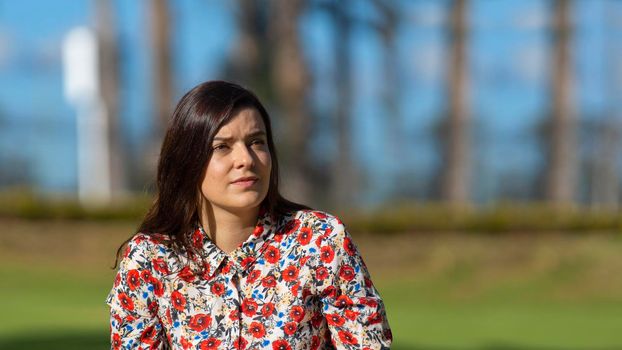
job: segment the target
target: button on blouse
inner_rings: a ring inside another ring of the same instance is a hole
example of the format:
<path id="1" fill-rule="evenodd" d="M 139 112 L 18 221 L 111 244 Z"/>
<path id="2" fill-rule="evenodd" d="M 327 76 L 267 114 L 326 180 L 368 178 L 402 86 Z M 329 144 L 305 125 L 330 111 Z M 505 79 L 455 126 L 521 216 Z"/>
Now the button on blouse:
<path id="1" fill-rule="evenodd" d="M 113 287 L 106 301 L 110 308 L 112 349 L 331 349 L 388 349 L 392 341 L 383 303 L 349 234 L 339 219 L 325 212 L 302 210 L 276 220 L 266 213 L 261 213 L 253 233 L 235 250 L 228 254 L 219 249 L 199 226 L 192 234 L 192 243 L 204 254 L 198 259 L 179 256 L 165 242 L 165 236 L 138 234 L 133 237 L 124 253 Z"/>

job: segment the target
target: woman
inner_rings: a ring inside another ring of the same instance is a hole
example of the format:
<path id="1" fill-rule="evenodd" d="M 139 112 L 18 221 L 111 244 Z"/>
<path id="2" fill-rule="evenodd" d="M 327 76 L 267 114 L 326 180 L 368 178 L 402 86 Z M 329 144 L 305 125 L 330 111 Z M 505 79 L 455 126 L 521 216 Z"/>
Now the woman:
<path id="1" fill-rule="evenodd" d="M 278 166 L 268 113 L 253 93 L 237 85 L 220 80 L 199 84 L 182 98 L 175 111 L 161 150 L 157 178 L 157 198 L 134 236 L 128 240 L 113 287 L 107 299 L 111 314 L 111 340 L 113 349 L 328 349 L 390 348 L 391 335 L 382 300 L 373 286 L 365 266 L 342 222 L 334 216 L 286 200 L 278 192 Z"/>

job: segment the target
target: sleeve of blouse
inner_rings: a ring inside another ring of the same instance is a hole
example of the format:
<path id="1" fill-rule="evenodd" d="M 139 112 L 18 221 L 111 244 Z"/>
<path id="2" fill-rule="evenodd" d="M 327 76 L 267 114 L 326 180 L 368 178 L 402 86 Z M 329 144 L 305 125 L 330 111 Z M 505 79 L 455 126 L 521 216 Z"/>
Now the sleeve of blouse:
<path id="1" fill-rule="evenodd" d="M 384 304 L 378 292 L 373 285 L 364 262 L 345 227 L 339 219 L 335 218 L 330 233 L 326 235 L 324 243 L 320 248 L 320 270 L 326 269 L 328 277 L 322 281 L 319 289 L 323 305 L 323 313 L 331 333 L 332 342 L 339 349 L 389 349 L 392 341 L 392 336 L 386 315 Z"/>
<path id="2" fill-rule="evenodd" d="M 105 302 L 110 306 L 110 325 L 111 349 L 165 349 L 167 344 L 162 325 L 157 315 L 158 306 L 156 297 L 162 290 L 162 285 L 158 277 L 158 273 L 153 268 L 153 262 L 155 258 L 154 250 L 155 246 L 146 236 L 139 234 L 132 239 L 126 249 L 115 278 L 114 285 Z"/>

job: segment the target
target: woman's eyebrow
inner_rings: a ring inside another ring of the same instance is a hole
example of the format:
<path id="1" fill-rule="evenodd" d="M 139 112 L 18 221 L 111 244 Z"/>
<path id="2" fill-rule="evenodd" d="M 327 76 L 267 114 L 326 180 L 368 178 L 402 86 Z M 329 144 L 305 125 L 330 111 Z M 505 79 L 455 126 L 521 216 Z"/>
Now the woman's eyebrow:
<path id="1" fill-rule="evenodd" d="M 265 136 L 266 134 L 267 133 L 261 130 L 258 130 L 246 135 L 246 138 L 250 138 L 258 136 Z M 229 141 L 233 139 L 233 137 L 214 137 L 214 141 Z"/>

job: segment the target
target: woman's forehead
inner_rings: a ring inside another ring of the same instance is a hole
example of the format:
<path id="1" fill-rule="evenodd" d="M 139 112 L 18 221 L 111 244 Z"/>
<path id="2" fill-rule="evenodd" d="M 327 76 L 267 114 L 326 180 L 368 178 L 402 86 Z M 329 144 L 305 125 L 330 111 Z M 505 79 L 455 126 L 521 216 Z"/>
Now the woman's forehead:
<path id="1" fill-rule="evenodd" d="M 258 111 L 253 108 L 247 108 L 241 110 L 227 123 L 222 126 L 218 131 L 216 135 L 218 137 L 228 138 L 234 135 L 239 136 L 241 133 L 242 135 L 255 134 L 261 132 L 265 133 L 265 125 Z"/>

